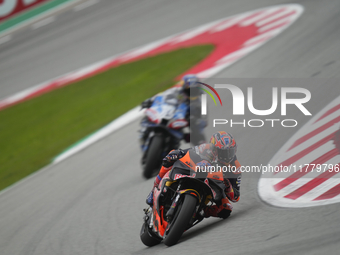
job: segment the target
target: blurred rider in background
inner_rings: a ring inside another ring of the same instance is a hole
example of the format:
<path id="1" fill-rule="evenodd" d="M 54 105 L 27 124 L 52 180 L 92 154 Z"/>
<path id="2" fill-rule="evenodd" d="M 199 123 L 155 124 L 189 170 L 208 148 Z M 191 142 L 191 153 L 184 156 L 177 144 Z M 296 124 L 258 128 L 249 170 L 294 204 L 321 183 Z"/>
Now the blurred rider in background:
<path id="1" fill-rule="evenodd" d="M 190 142 L 194 145 L 200 144 L 206 142 L 205 137 L 203 131 L 207 125 L 207 121 L 205 116 L 201 117 L 200 110 L 201 106 L 200 99 L 201 91 L 198 86 L 199 86 L 199 80 L 197 76 L 192 74 L 189 74 L 184 76 L 180 82 L 180 86 L 174 87 L 167 90 L 161 93 L 160 94 L 166 93 L 170 93 L 174 95 L 178 100 L 180 104 L 184 102 L 189 106 L 186 115 L 186 119 L 190 125 L 190 133 L 184 134 L 184 139 L 187 143 Z M 147 125 L 149 121 L 146 116 L 141 120 L 141 125 L 140 134 L 141 144 L 144 144 L 145 140 L 148 136 L 147 129 L 143 128 Z M 160 95 L 158 94 L 157 95 L 142 102 L 142 109 L 151 107 L 156 96 Z"/>
<path id="2" fill-rule="evenodd" d="M 181 149 L 173 150 L 163 159 L 162 166 L 159 173 L 155 179 L 153 188 L 146 200 L 146 203 L 151 206 L 153 205 L 153 192 L 155 187 L 157 187 L 165 174 L 172 169 L 174 162 L 181 158 L 190 150 L 192 150 L 201 157 L 201 161 L 196 163 L 196 166 L 205 167 L 211 166 L 215 163 L 221 166 L 229 166 L 234 169 L 230 175 L 224 177 L 225 190 L 224 188 L 225 197 L 216 203 L 216 205 L 206 207 L 204 211 L 204 216 L 207 217 L 214 216 L 212 217 L 228 218 L 233 208 L 230 202 L 238 202 L 240 197 L 240 192 L 241 174 L 240 169 L 241 165 L 236 156 L 237 146 L 236 142 L 231 134 L 223 131 L 219 131 L 211 136 L 210 143 L 205 143 L 190 149 L 182 150 Z"/>

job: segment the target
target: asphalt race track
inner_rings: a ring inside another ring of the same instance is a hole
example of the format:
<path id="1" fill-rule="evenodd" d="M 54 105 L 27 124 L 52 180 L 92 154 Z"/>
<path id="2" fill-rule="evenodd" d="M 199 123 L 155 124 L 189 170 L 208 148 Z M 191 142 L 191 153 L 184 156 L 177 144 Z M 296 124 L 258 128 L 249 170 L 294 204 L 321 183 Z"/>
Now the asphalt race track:
<path id="1" fill-rule="evenodd" d="M 241 187 L 241 200 L 236 204 L 231 217 L 225 221 L 218 219 L 207 219 L 183 235 L 179 245 L 168 248 L 163 244 L 150 248 L 145 247 L 140 241 L 139 236 L 146 196 L 151 188 L 153 180 L 146 181 L 141 177 L 140 152 L 137 141 L 138 120 L 61 163 L 49 166 L 20 183 L 0 193 L 0 255 L 66 254 L 212 254 L 339 254 L 340 244 L 339 215 L 340 204 L 297 209 L 273 207 L 262 201 L 257 194 L 258 174 L 244 174 Z M 95 4 L 78 12 L 68 9 L 57 15 L 55 22 L 34 30 L 27 27 L 13 33 L 11 41 L 0 45 L 0 99 L 41 82 L 121 52 L 214 20 L 254 9 L 277 4 L 292 3 L 288 1 L 225 1 L 221 0 L 209 1 L 122 1 L 101 0 Z M 315 78 L 308 88 L 313 96 L 307 107 L 314 115 L 339 95 L 340 89 L 334 78 L 340 78 L 340 2 L 336 0 L 314 1 L 295 1 L 306 9 L 304 13 L 291 27 L 259 49 L 216 76 L 218 78 Z M 238 158 L 243 165 L 266 164 L 281 147 L 299 128 L 266 128 L 260 129 L 227 127 L 239 143 Z M 298 119 L 300 128 L 309 118 L 294 110 L 293 118 Z M 254 86 L 257 95 L 266 95 L 268 86 Z M 268 102 L 262 101 L 255 105 L 260 109 L 268 109 Z M 251 79 L 240 81 L 240 87 L 251 86 Z M 218 129 L 208 128 L 207 135 Z"/>

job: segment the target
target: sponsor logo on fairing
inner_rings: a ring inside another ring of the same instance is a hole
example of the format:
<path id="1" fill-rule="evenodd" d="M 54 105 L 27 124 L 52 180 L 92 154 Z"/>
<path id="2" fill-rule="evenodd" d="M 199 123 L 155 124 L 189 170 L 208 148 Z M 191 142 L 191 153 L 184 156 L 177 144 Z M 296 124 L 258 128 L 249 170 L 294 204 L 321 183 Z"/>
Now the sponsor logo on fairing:
<path id="1" fill-rule="evenodd" d="M 191 174 L 193 175 L 185 175 L 179 174 L 175 174 L 174 179 L 175 180 L 179 179 L 180 178 L 188 177 L 195 178 L 196 174 L 196 173 Z"/>

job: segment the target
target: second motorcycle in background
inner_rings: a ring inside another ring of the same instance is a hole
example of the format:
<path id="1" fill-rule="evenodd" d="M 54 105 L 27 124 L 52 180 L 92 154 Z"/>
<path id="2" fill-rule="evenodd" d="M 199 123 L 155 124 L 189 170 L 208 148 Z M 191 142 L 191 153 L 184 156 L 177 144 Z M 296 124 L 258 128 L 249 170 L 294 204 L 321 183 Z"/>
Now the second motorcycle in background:
<path id="1" fill-rule="evenodd" d="M 203 131 L 207 124 L 206 117 L 200 115 L 200 96 L 201 92 L 199 88 L 199 79 L 194 75 L 185 75 L 181 82 L 181 86 L 171 88 L 149 99 L 145 100 L 142 104 L 142 108 L 146 108 L 144 117 L 141 122 L 140 135 L 140 143 L 142 151 L 142 157 L 141 162 L 143 170 L 143 177 L 150 178 L 160 168 L 162 159 L 170 150 L 179 148 L 181 141 L 190 142 L 194 145 L 200 144 L 205 142 L 205 137 Z"/>

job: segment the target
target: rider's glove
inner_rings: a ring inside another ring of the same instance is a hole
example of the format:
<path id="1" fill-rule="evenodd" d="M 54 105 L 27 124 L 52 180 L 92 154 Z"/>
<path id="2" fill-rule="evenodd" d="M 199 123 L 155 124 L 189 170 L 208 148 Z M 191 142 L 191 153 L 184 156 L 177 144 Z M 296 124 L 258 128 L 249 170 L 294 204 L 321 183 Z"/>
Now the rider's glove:
<path id="1" fill-rule="evenodd" d="M 153 188 L 152 190 L 149 194 L 146 199 L 146 204 L 150 205 L 151 207 L 153 204 Z"/>
<path id="2" fill-rule="evenodd" d="M 230 192 L 232 190 L 232 186 L 229 180 L 225 178 L 223 181 L 225 185 L 226 189 L 225 187 L 225 192 Z"/>
<path id="3" fill-rule="evenodd" d="M 141 103 L 142 110 L 143 108 L 147 108 L 151 107 L 152 103 L 152 101 L 150 98 L 146 100 Z"/>
<path id="4" fill-rule="evenodd" d="M 181 158 L 185 155 L 185 152 L 180 149 L 176 150 L 172 150 L 164 159 L 163 157 L 162 165 L 167 168 L 173 165 L 175 161 L 176 161 Z"/>

